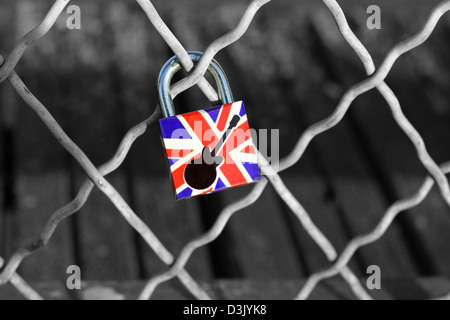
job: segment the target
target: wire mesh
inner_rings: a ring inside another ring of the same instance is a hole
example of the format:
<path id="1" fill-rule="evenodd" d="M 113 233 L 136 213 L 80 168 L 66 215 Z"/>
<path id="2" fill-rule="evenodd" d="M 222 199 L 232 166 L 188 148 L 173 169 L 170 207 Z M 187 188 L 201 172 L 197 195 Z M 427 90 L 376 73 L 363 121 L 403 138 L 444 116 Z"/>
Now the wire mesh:
<path id="1" fill-rule="evenodd" d="M 336 0 L 322 0 L 333 15 L 340 32 L 362 62 L 369 77 L 351 88 L 344 94 L 334 111 L 329 117 L 311 126 L 302 134 L 290 155 L 281 161 L 279 171 L 275 171 L 263 156 L 259 155 L 261 170 L 265 176 L 247 196 L 223 209 L 212 228 L 203 235 L 186 245 L 176 259 L 153 232 L 138 216 L 105 177 L 119 168 L 127 156 L 134 143 L 160 116 L 159 105 L 150 117 L 129 130 L 121 142 L 115 154 L 108 162 L 97 168 L 64 131 L 48 110 L 29 90 L 14 70 L 29 46 L 40 40 L 51 28 L 71 0 L 57 0 L 39 25 L 20 40 L 6 60 L 0 55 L 0 83 L 8 81 L 23 100 L 35 111 L 57 140 L 83 168 L 88 177 L 72 201 L 55 212 L 48 221 L 40 237 L 30 244 L 16 250 L 0 273 L 0 286 L 9 282 L 28 299 L 43 299 L 16 272 L 24 259 L 46 245 L 61 222 L 77 212 L 84 206 L 95 186 L 104 193 L 126 220 L 142 237 L 163 262 L 170 267 L 167 271 L 150 279 L 140 295 L 140 299 L 149 299 L 159 285 L 176 277 L 197 299 L 212 299 L 207 291 L 188 274 L 184 268 L 194 252 L 218 238 L 234 214 L 256 202 L 269 182 L 333 265 L 329 269 L 313 274 L 299 291 L 295 299 L 307 299 L 321 281 L 341 274 L 358 299 L 372 299 L 347 264 L 359 248 L 374 243 L 384 235 L 399 213 L 419 205 L 426 197 L 436 183 L 444 200 L 450 205 L 450 187 L 445 175 L 450 173 L 450 162 L 439 166 L 428 153 L 424 142 L 419 133 L 407 119 L 395 94 L 384 81 L 399 57 L 424 43 L 432 33 L 440 19 L 450 8 L 450 0 L 444 1 L 434 9 L 420 32 L 392 48 L 377 70 L 369 53 L 349 27 L 344 13 Z M 299 161 L 314 138 L 339 124 L 356 98 L 373 89 L 377 89 L 385 99 L 391 109 L 395 121 L 412 142 L 423 165 L 429 174 L 418 191 L 409 197 L 398 201 L 390 206 L 376 228 L 368 234 L 352 239 L 339 257 L 332 244 L 313 222 L 303 206 L 285 185 L 278 173 L 288 169 Z M 152 24 L 170 48 L 180 59 L 182 66 L 191 73 L 173 86 L 173 97 L 197 84 L 210 101 L 218 101 L 217 94 L 204 77 L 207 67 L 218 52 L 237 41 L 244 35 L 259 9 L 271 0 L 253 0 L 247 8 L 237 27 L 208 46 L 199 64 L 195 67 L 183 46 L 162 19 L 150 0 L 136 0 Z M 0 257 L 0 269 L 5 262 Z"/>

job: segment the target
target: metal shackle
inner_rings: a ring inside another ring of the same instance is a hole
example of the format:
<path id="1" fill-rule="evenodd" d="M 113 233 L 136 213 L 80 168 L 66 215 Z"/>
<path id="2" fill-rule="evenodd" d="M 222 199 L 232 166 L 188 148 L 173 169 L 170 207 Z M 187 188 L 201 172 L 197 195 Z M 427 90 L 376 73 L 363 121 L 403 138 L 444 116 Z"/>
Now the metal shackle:
<path id="1" fill-rule="evenodd" d="M 159 93 L 160 106 L 161 108 L 163 117 L 171 117 L 176 115 L 173 101 L 171 95 L 171 82 L 174 75 L 182 68 L 179 60 L 177 56 L 174 56 L 164 65 L 159 75 L 157 85 Z M 228 80 L 224 71 L 220 65 L 213 59 L 207 70 L 212 76 L 216 84 L 220 101 L 224 104 L 232 103 L 234 100 Z M 203 55 L 201 52 L 188 52 L 189 55 L 194 64 L 198 63 Z"/>

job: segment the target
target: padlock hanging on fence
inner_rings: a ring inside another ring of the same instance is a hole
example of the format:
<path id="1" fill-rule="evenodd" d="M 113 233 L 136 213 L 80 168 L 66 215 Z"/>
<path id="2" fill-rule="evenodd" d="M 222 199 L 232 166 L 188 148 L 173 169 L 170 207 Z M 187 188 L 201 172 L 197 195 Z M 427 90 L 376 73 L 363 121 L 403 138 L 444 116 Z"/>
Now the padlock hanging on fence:
<path id="1" fill-rule="evenodd" d="M 176 115 L 170 91 L 170 87 L 173 76 L 182 68 L 180 62 L 175 55 L 163 66 L 158 79 L 158 87 L 161 110 L 164 118 L 160 119 L 163 146 L 165 150 L 170 173 L 170 177 L 175 196 L 177 200 L 211 193 L 259 181 L 261 177 L 257 161 L 256 149 L 251 134 L 243 101 L 235 102 L 226 76 L 220 65 L 214 59 L 207 70 L 213 77 L 217 86 L 219 97 L 223 105 L 207 109 Z M 199 52 L 189 52 L 190 57 L 194 63 L 198 62 L 203 54 Z"/>

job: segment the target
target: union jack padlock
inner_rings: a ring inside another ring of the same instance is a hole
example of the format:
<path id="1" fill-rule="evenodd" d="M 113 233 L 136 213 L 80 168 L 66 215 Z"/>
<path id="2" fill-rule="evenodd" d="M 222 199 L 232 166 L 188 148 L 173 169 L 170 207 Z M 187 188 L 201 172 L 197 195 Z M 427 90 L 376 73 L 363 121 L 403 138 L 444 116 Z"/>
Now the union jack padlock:
<path id="1" fill-rule="evenodd" d="M 206 194 L 255 182 L 260 180 L 260 173 L 257 161 L 256 150 L 254 146 L 243 101 L 234 102 L 228 80 L 221 66 L 214 59 L 208 69 L 218 88 L 219 97 L 223 105 L 207 109 L 176 115 L 171 95 L 170 85 L 173 75 L 182 68 L 176 55 L 168 61 L 161 70 L 158 80 L 159 99 L 163 117 L 160 121 L 163 145 L 167 157 L 171 181 L 175 196 L 177 200 Z M 194 64 L 200 60 L 203 54 L 199 52 L 188 52 Z"/>

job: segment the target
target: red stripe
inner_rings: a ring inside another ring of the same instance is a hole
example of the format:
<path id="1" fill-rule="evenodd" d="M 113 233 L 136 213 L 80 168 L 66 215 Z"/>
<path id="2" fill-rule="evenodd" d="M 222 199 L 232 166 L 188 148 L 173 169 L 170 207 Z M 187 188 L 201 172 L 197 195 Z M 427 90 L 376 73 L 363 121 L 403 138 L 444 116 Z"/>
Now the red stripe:
<path id="1" fill-rule="evenodd" d="M 215 144 L 218 139 L 214 132 L 211 128 L 207 121 L 206 121 L 201 113 L 197 111 L 182 115 L 186 121 L 195 133 L 198 138 L 202 142 L 205 147 L 211 144 Z"/>
<path id="2" fill-rule="evenodd" d="M 239 169 L 236 165 L 232 160 L 227 161 L 229 162 L 222 164 L 219 168 L 222 172 L 230 184 L 232 186 L 236 186 L 238 185 L 247 183 L 247 181 Z"/>
<path id="3" fill-rule="evenodd" d="M 228 123 L 228 118 L 231 111 L 232 104 L 227 104 L 222 107 L 221 115 L 220 113 L 219 120 L 217 126 L 217 127 L 219 131 L 223 131 L 225 130 Z"/>
<path id="4" fill-rule="evenodd" d="M 247 148 L 246 146 L 244 153 L 252 154 L 256 154 L 256 152 L 254 146 L 248 146 Z"/>
<path id="5" fill-rule="evenodd" d="M 202 195 L 203 195 L 207 194 L 213 191 L 213 188 L 212 188 L 208 189 L 208 190 L 203 192 Z"/>
<path id="6" fill-rule="evenodd" d="M 231 186 L 236 186 L 248 183 L 247 181 L 242 173 L 233 160 L 229 155 L 229 151 L 230 152 L 238 147 L 247 140 L 251 138 L 251 131 L 250 133 L 248 122 L 246 121 L 233 131 L 227 140 L 219 155 L 225 156 L 225 161 L 223 165 L 219 168 L 225 176 Z"/>
<path id="7" fill-rule="evenodd" d="M 243 122 L 239 127 L 232 131 L 230 135 L 227 139 L 225 144 L 219 153 L 220 156 L 228 155 L 231 151 L 235 149 L 251 138 L 251 131 L 249 130 L 249 126 L 247 121 Z"/>

